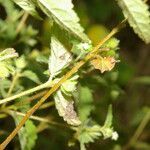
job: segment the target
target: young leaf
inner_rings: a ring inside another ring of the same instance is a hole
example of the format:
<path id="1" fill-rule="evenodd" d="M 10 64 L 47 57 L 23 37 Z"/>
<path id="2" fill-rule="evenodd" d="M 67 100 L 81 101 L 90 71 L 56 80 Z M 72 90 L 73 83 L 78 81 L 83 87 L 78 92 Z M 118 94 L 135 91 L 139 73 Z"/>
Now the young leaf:
<path id="1" fill-rule="evenodd" d="M 18 53 L 14 50 L 16 49 L 10 48 L 8 48 L 6 49 L 1 52 L 0 53 L 0 61 L 1 61 L 12 58 L 18 57 Z"/>
<path id="2" fill-rule="evenodd" d="M 72 96 L 72 92 L 74 92 L 76 90 L 77 80 L 79 77 L 80 76 L 76 75 L 74 76 L 63 83 L 61 87 L 61 91 L 66 95 L 68 96 Z"/>
<path id="3" fill-rule="evenodd" d="M 108 111 L 106 119 L 104 124 L 102 128 L 101 129 L 101 133 L 103 134 L 104 138 L 104 139 L 111 138 L 113 140 L 117 140 L 118 138 L 118 133 L 117 132 L 113 130 L 112 123 L 113 116 L 112 113 L 112 105 L 110 105 Z"/>
<path id="4" fill-rule="evenodd" d="M 63 117 L 64 121 L 65 121 L 69 124 L 75 126 L 77 126 L 81 124 L 81 122 L 78 117 L 74 109 L 74 105 L 73 107 L 74 102 L 73 101 L 69 99 L 70 100 L 65 99 L 67 98 L 63 96 L 61 91 L 59 89 L 59 92 L 58 90 L 54 96 L 55 104 L 57 109 L 60 116 Z"/>
<path id="5" fill-rule="evenodd" d="M 91 62 L 91 63 L 94 67 L 95 69 L 99 69 L 101 72 L 102 73 L 106 71 L 110 71 L 114 68 L 116 61 L 114 58 L 115 57 L 103 57 L 97 56 L 97 58 L 93 59 Z"/>
<path id="6" fill-rule="evenodd" d="M 32 150 L 32 149 L 35 145 L 35 144 L 37 137 L 37 133 L 36 128 L 32 121 L 31 120 L 27 120 L 29 121 L 26 121 L 25 126 L 21 128 L 19 132 L 18 132 L 20 144 L 21 146 L 21 150 Z M 17 116 L 14 112 L 12 115 L 15 121 L 16 125 L 19 123 L 22 117 Z"/>
<path id="7" fill-rule="evenodd" d="M 35 73 L 30 70 L 25 70 L 25 71 L 21 73 L 21 76 L 25 77 L 33 81 L 38 84 L 40 84 L 40 81 L 37 75 L 35 74 L 37 73 Z"/>
<path id="8" fill-rule="evenodd" d="M 101 136 L 102 136 L 101 132 L 100 131 L 101 127 L 99 125 L 93 124 L 91 125 L 89 121 L 87 122 L 86 123 L 79 127 L 77 133 L 76 132 L 75 136 L 78 140 L 80 142 L 80 146 L 81 150 L 86 150 L 85 144 L 95 142 L 93 141 L 97 139 Z"/>
<path id="9" fill-rule="evenodd" d="M 112 125 L 112 121 L 113 117 L 112 112 L 112 105 L 110 105 L 108 111 L 106 119 L 104 125 L 106 127 L 111 127 Z"/>
<path id="10" fill-rule="evenodd" d="M 53 36 L 52 38 L 51 36 L 51 54 L 49 60 L 49 69 L 51 77 L 52 78 L 59 74 L 60 73 L 62 69 L 66 67 L 72 59 L 71 55 L 62 44 L 57 38 Z"/>
<path id="11" fill-rule="evenodd" d="M 93 49 L 91 48 L 93 48 L 91 43 L 85 43 L 79 42 L 75 40 L 73 41 L 72 42 L 73 46 L 72 47 L 71 52 L 79 57 L 76 58 L 76 60 L 81 59 L 89 52 Z"/>
<path id="12" fill-rule="evenodd" d="M 37 11 L 36 10 L 36 0 L 12 0 L 23 9 L 35 17 L 39 19 L 40 19 L 40 17 Z"/>
<path id="13" fill-rule="evenodd" d="M 14 72 L 14 68 L 12 64 L 13 64 L 10 59 L 16 57 L 18 57 L 18 52 L 17 54 L 13 48 L 9 48 L 7 49 L 3 50 L 5 51 L 0 52 L 0 78 L 4 79 L 5 78 L 9 76 L 11 72 L 12 74 Z"/>
<path id="14" fill-rule="evenodd" d="M 3 79 L 9 76 L 10 72 L 9 68 L 8 70 L 8 65 L 4 62 L 0 62 L 0 80 L 2 78 Z"/>
<path id="15" fill-rule="evenodd" d="M 15 62 L 17 69 L 21 69 L 20 70 L 25 68 L 27 64 L 25 58 L 25 56 L 23 55 L 17 59 L 16 60 Z"/>
<path id="16" fill-rule="evenodd" d="M 52 19 L 62 28 L 67 31 L 67 32 L 80 40 L 85 42 L 89 42 L 89 40 L 87 36 L 82 32 L 84 31 L 83 29 L 79 23 L 79 19 L 77 15 L 73 9 L 73 5 L 71 1 L 72 0 L 38 0 L 39 4 L 39 5 L 44 12 Z"/>
<path id="17" fill-rule="evenodd" d="M 125 17 L 127 18 L 130 25 L 134 30 L 135 33 L 138 34 L 138 35 L 141 39 L 147 43 L 150 43 L 150 14 L 148 10 L 148 6 L 141 0 L 117 0 L 118 3 L 122 10 Z"/>
<path id="18" fill-rule="evenodd" d="M 114 38 L 110 38 L 103 46 L 104 47 L 115 50 L 117 50 L 119 46 L 119 42 L 120 42 L 118 39 L 113 37 Z"/>

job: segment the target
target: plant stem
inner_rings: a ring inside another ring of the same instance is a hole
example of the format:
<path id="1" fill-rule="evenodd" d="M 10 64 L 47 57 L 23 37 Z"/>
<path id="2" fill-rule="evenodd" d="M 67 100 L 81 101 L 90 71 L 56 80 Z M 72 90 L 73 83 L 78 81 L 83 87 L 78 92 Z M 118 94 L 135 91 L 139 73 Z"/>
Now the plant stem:
<path id="1" fill-rule="evenodd" d="M 130 146 L 134 145 L 140 136 L 144 129 L 148 123 L 150 119 L 150 109 L 145 115 L 143 119 L 135 132 L 130 141 L 125 147 L 124 150 L 129 149 Z"/>
<path id="2" fill-rule="evenodd" d="M 24 26 L 27 19 L 29 15 L 26 11 L 21 19 L 20 23 L 18 25 L 16 30 L 16 34 L 18 34 Z"/>
<path id="3" fill-rule="evenodd" d="M 50 102 L 45 103 L 38 108 L 40 109 L 44 109 L 55 105 L 54 101 L 50 101 Z"/>
<path id="4" fill-rule="evenodd" d="M 136 140 L 137 142 L 137 140 L 141 134 L 148 123 L 150 119 L 150 111 L 148 111 L 140 124 L 136 131 L 131 140 L 131 143 L 134 143 Z"/>
<path id="5" fill-rule="evenodd" d="M 16 82 L 17 81 L 19 77 L 19 73 L 15 73 L 15 76 L 14 74 L 13 79 L 10 87 L 8 91 L 7 97 L 9 97 L 11 94 Z"/>
<path id="6" fill-rule="evenodd" d="M 51 125 L 54 125 L 62 127 L 66 127 L 66 126 L 57 122 L 51 120 L 51 118 L 43 117 L 45 118 L 41 117 L 32 115 L 31 117 L 30 115 L 30 119 L 44 123 L 47 123 Z M 4 110 L 3 112 L 7 113 L 7 114 L 11 115 L 15 114 L 16 115 L 23 116 L 23 118 L 26 114 L 23 113 L 18 111 L 10 110 Z"/>
<path id="7" fill-rule="evenodd" d="M 11 94 L 15 85 L 17 80 L 18 80 L 19 76 L 19 74 L 20 73 L 16 72 L 13 77 L 11 85 L 9 89 L 6 97 L 9 97 Z M 6 103 L 5 103 L 1 106 L 4 107 L 6 106 Z"/>
<path id="8" fill-rule="evenodd" d="M 12 101 L 18 98 L 32 93 L 36 91 L 38 91 L 45 88 L 50 87 L 51 83 L 49 82 L 47 82 L 45 83 L 33 88 L 23 92 L 10 97 L 0 100 L 0 104 L 6 103 L 7 102 Z"/>
<path id="9" fill-rule="evenodd" d="M 41 97 L 45 94 L 47 94 L 45 93 L 49 90 L 44 90 L 46 91 L 42 91 L 38 93 L 37 93 L 29 98 L 25 99 L 27 100 L 17 102 L 16 104 L 15 102 L 15 105 L 18 109 L 18 107 L 29 103 L 32 101 Z M 11 107 L 10 105 L 9 107 Z M 13 106 L 14 106 L 14 105 L 13 104 Z"/>
<path id="10" fill-rule="evenodd" d="M 21 121 L 16 127 L 4 141 L 0 146 L 0 150 L 3 150 L 15 136 L 31 115 L 46 101 L 48 97 L 56 91 L 62 84 L 63 83 L 74 74 L 89 60 L 92 58 L 93 58 L 94 54 L 99 51 L 99 48 L 108 40 L 117 33 L 124 23 L 124 20 L 123 22 L 113 29 L 103 40 L 99 42 L 99 44 L 95 47 L 93 49 L 90 53 L 85 56 L 85 59 L 82 60 L 76 63 L 74 67 L 65 75 L 60 79 L 58 83 L 54 84 L 54 86 L 39 100 L 26 114 L 22 119 Z"/>
<path id="11" fill-rule="evenodd" d="M 48 119 L 37 116 L 30 116 L 30 119 L 36 120 L 41 122 L 50 123 L 52 122 Z M 8 110 L 8 113 L 11 114 L 15 114 L 21 116 L 25 116 L 25 114 L 21 112 L 10 110 Z"/>

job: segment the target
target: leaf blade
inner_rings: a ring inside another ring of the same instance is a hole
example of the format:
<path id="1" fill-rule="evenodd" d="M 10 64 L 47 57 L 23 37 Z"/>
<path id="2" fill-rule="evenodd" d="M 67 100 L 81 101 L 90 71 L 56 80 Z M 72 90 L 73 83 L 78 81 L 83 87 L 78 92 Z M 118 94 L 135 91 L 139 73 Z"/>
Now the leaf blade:
<path id="1" fill-rule="evenodd" d="M 36 5 L 36 0 L 13 0 L 16 4 L 29 13 L 35 17 L 39 19 L 41 19 L 41 18 L 36 10 L 36 6 L 35 3 Z"/>
<path id="2" fill-rule="evenodd" d="M 26 70 L 21 74 L 24 78 L 25 77 L 29 79 L 38 84 L 40 84 L 40 81 L 37 75 L 37 74 L 30 70 Z"/>
<path id="3" fill-rule="evenodd" d="M 52 36 L 51 39 L 51 54 L 49 58 L 49 71 L 51 75 L 51 78 L 55 77 L 57 75 L 61 72 L 61 70 L 67 66 L 68 66 L 68 65 L 72 59 L 72 57 L 70 53 L 68 52 L 64 46 L 56 37 Z"/>
<path id="4" fill-rule="evenodd" d="M 125 17 L 127 18 L 130 25 L 133 29 L 136 34 L 138 34 L 139 37 L 148 44 L 149 42 L 150 44 L 150 14 L 148 10 L 148 6 L 141 0 L 117 0 L 118 3 L 122 10 Z"/>
<path id="5" fill-rule="evenodd" d="M 56 1 L 50 0 L 38 0 L 39 4 L 39 5 L 41 8 L 45 13 L 48 16 L 58 24 L 58 25 L 69 33 L 73 35 L 78 39 L 85 42 L 89 42 L 90 41 L 86 35 L 86 34 L 83 33 L 84 30 L 79 23 L 79 19 L 77 15 L 74 11 L 73 9 L 73 5 L 71 1 L 72 0 L 54 0 Z"/>
<path id="6" fill-rule="evenodd" d="M 54 96 L 55 104 L 57 109 L 60 116 L 63 117 L 64 121 L 65 121 L 69 124 L 75 126 L 77 126 L 81 124 L 81 122 L 78 117 L 74 109 L 73 103 L 74 104 L 73 100 L 68 100 L 63 96 L 61 91 L 59 89 L 59 92 L 58 90 Z"/>

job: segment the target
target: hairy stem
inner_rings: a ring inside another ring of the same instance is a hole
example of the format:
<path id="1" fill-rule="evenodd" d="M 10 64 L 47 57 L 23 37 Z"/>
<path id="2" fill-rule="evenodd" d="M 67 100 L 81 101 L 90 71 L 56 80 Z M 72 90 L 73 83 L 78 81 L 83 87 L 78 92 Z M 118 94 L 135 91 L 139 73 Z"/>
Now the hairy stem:
<path id="1" fill-rule="evenodd" d="M 4 99 L 0 100 L 0 104 L 3 104 L 14 100 L 18 98 L 32 93 L 36 91 L 38 91 L 45 88 L 50 87 L 51 83 L 49 82 L 47 82 L 45 83 L 33 88 L 23 92 L 12 96 Z"/>
<path id="2" fill-rule="evenodd" d="M 39 100 L 26 114 L 21 121 L 12 132 L 4 141 L 0 146 L 0 150 L 3 150 L 15 136 L 31 115 L 46 101 L 48 97 L 56 91 L 62 84 L 63 83 L 74 74 L 89 60 L 98 52 L 100 47 L 108 40 L 117 33 L 124 23 L 124 20 L 123 22 L 113 29 L 103 40 L 99 42 L 99 44 L 95 47 L 93 49 L 90 53 L 86 55 L 84 59 L 76 63 L 74 67 L 65 75 L 64 75 L 58 83 L 54 84 L 54 86 Z"/>

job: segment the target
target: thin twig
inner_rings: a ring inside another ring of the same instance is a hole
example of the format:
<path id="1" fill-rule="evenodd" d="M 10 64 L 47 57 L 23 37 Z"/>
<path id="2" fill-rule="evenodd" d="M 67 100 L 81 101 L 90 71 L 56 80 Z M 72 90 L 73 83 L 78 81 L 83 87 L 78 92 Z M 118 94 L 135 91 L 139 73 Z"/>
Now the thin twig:
<path id="1" fill-rule="evenodd" d="M 26 11 L 21 19 L 20 23 L 18 25 L 16 30 L 16 34 L 18 34 L 24 26 L 27 19 L 29 15 Z"/>
<path id="2" fill-rule="evenodd" d="M 54 101 L 49 102 L 45 103 L 38 108 L 40 109 L 44 109 L 49 107 L 54 106 L 55 102 L 54 104 Z"/>
<path id="3" fill-rule="evenodd" d="M 133 146 L 136 142 L 140 136 L 146 126 L 150 120 L 150 109 L 145 115 L 143 119 L 140 124 L 136 130 L 134 134 L 131 138 L 131 139 L 128 144 L 124 147 L 124 150 L 126 150 L 130 148 L 130 146 Z"/>
<path id="4" fill-rule="evenodd" d="M 16 103 L 15 104 L 16 107 L 18 108 L 18 107 L 29 103 L 36 99 L 40 98 L 41 97 L 49 91 L 47 90 L 43 91 L 42 91 L 38 93 L 37 93 L 29 98 L 25 99 L 27 100 L 20 101 Z M 10 105 L 9 107 L 11 107 Z M 14 107 L 14 104 L 13 105 Z"/>
<path id="5" fill-rule="evenodd" d="M 122 27 L 122 24 L 124 24 L 124 20 L 123 23 L 120 24 L 111 31 L 103 40 L 99 42 L 99 44 L 95 47 L 93 49 L 90 53 L 86 55 L 84 60 L 82 60 L 75 64 L 75 66 L 65 75 L 60 79 L 58 83 L 54 84 L 54 86 L 39 100 L 26 114 L 22 119 L 21 121 L 11 133 L 4 141 L 0 146 L 0 150 L 3 150 L 15 136 L 31 115 L 46 101 L 48 97 L 56 91 L 62 84 L 63 83 L 74 74 L 89 60 L 92 58 L 93 58 L 94 54 L 99 51 L 99 48 L 108 40 L 113 36 L 119 31 L 120 27 Z"/>
<path id="6" fill-rule="evenodd" d="M 31 119 L 38 121 L 47 123 L 51 123 L 52 122 L 48 119 L 37 116 L 30 116 L 30 120 Z M 11 114 L 15 114 L 21 116 L 25 116 L 25 114 L 21 112 L 10 110 L 7 111 Z"/>
<path id="7" fill-rule="evenodd" d="M 19 73 L 15 73 L 15 76 L 14 74 L 13 79 L 10 87 L 7 94 L 7 96 L 8 98 L 11 94 L 15 85 L 15 84 L 19 77 Z"/>
<path id="8" fill-rule="evenodd" d="M 45 118 L 41 117 L 32 115 L 31 117 L 30 115 L 30 119 L 44 123 L 48 123 L 48 124 L 62 127 L 68 127 L 63 124 L 57 123 L 59 122 L 52 121 L 50 117 L 43 117 Z M 10 115 L 15 114 L 16 115 L 23 116 L 23 118 L 26 114 L 23 113 L 18 111 L 10 110 L 5 110 L 4 112 L 9 114 Z"/>
<path id="9" fill-rule="evenodd" d="M 6 103 L 14 100 L 18 98 L 32 93 L 40 90 L 46 88 L 50 87 L 51 83 L 49 82 L 47 82 L 45 83 L 33 88 L 23 92 L 12 96 L 4 99 L 0 100 L 0 104 Z"/>

